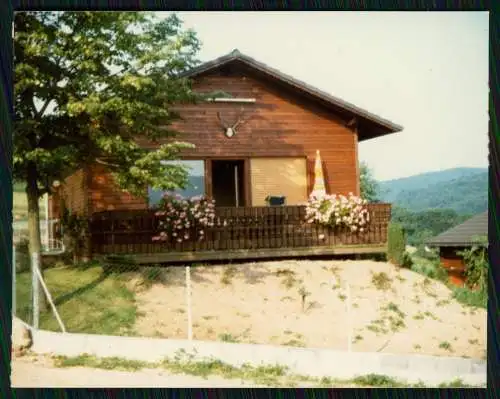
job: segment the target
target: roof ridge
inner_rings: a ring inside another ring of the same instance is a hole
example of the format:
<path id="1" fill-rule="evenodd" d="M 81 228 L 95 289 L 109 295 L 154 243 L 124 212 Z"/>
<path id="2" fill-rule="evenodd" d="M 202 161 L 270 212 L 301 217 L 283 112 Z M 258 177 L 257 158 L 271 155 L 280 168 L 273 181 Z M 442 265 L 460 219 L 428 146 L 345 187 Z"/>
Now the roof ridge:
<path id="1" fill-rule="evenodd" d="M 455 244 L 464 243 L 470 244 L 475 242 L 474 237 L 477 236 L 488 235 L 488 211 L 485 211 L 473 216 L 461 223 L 445 231 L 426 241 L 427 244 L 431 245 L 446 246 L 446 244 Z"/>
<path id="2" fill-rule="evenodd" d="M 192 77 L 218 67 L 235 60 L 239 60 L 258 70 L 286 83 L 332 105 L 372 122 L 380 127 L 384 127 L 388 132 L 382 134 L 393 133 L 401 131 L 403 127 L 386 119 L 365 110 L 351 103 L 334 96 L 329 93 L 315 87 L 290 75 L 284 73 L 275 68 L 244 54 L 237 49 L 233 49 L 231 52 L 209 61 L 203 63 L 180 75 L 186 77 Z M 375 135 L 365 137 L 368 138 L 379 136 L 381 134 Z"/>

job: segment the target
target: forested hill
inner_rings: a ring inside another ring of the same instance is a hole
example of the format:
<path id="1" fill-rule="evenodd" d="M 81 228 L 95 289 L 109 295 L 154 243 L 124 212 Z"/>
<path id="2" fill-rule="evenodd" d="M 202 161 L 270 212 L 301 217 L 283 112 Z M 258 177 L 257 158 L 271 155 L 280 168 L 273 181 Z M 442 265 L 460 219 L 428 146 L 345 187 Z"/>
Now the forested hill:
<path id="1" fill-rule="evenodd" d="M 437 172 L 425 173 L 404 178 L 379 182 L 381 198 L 384 202 L 389 202 L 398 207 L 414 212 L 432 209 L 451 209 L 462 215 L 473 215 L 487 210 L 488 188 L 488 168 L 457 168 Z"/>

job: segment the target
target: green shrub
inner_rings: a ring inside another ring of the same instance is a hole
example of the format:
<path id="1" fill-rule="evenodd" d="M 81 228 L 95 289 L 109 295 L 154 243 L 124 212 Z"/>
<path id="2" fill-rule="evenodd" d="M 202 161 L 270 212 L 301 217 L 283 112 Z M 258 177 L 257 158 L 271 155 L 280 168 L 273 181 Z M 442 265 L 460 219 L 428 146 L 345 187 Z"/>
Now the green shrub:
<path id="1" fill-rule="evenodd" d="M 73 254 L 73 263 L 78 263 L 79 259 L 82 254 L 82 249 L 84 248 L 86 239 L 89 233 L 88 228 L 89 228 L 88 221 L 85 217 L 76 213 L 70 211 L 63 202 L 62 206 L 61 225 L 64 230 L 64 235 L 63 239 L 65 242 L 67 252 Z"/>
<path id="2" fill-rule="evenodd" d="M 487 304 L 488 294 L 487 290 L 488 284 L 488 273 L 489 265 L 487 257 L 487 251 L 484 246 L 476 245 L 471 248 L 458 253 L 463 257 L 466 268 L 465 272 L 466 282 L 466 287 L 454 290 L 454 297 L 461 303 L 471 306 L 486 308 Z M 486 238 L 479 238 L 478 242 L 486 243 L 487 242 Z"/>
<path id="3" fill-rule="evenodd" d="M 387 290 L 391 288 L 392 280 L 385 272 L 375 273 L 372 272 L 372 284 L 379 290 Z"/>
<path id="4" fill-rule="evenodd" d="M 457 253 L 463 257 L 466 268 L 465 273 L 467 286 L 472 289 L 477 289 L 486 292 L 487 290 L 488 268 L 489 268 L 486 249 L 478 246 L 473 246 L 472 248 Z"/>
<path id="5" fill-rule="evenodd" d="M 425 249 L 425 245 L 418 245 L 417 250 L 414 254 L 414 255 L 424 259 L 432 261 L 439 260 L 439 255 L 436 249 L 431 249 L 430 251 L 426 251 Z"/>
<path id="6" fill-rule="evenodd" d="M 411 270 L 418 273 L 430 278 L 446 283 L 448 280 L 448 274 L 446 270 L 442 266 L 439 260 L 429 260 L 415 256 L 413 258 L 413 263 L 411 267 Z"/>
<path id="7" fill-rule="evenodd" d="M 403 254 L 400 266 L 406 268 L 410 269 L 411 268 L 413 264 L 413 260 L 410 254 L 409 253 L 405 251 Z"/>
<path id="8" fill-rule="evenodd" d="M 398 266 L 405 266 L 405 260 L 406 236 L 404 230 L 400 224 L 394 223 L 390 223 L 388 229 L 388 246 L 387 257 L 390 262 Z M 408 261 L 406 258 L 406 264 Z"/>
<path id="9" fill-rule="evenodd" d="M 487 292 L 478 290 L 474 291 L 469 289 L 465 287 L 453 287 L 453 298 L 462 304 L 468 306 L 482 308 L 487 309 Z"/>
<path id="10" fill-rule="evenodd" d="M 449 276 L 447 270 L 442 266 L 440 261 L 436 261 L 435 264 L 434 273 L 433 278 L 442 282 L 445 283 L 449 281 Z"/>

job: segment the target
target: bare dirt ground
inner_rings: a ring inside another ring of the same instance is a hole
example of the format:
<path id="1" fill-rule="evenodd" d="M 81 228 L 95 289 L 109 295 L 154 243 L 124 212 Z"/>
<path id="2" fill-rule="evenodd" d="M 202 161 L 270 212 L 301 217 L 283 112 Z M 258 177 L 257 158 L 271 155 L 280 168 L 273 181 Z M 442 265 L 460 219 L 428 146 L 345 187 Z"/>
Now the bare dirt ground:
<path id="1" fill-rule="evenodd" d="M 17 358 L 12 360 L 11 386 L 27 388 L 44 387 L 91 387 L 96 388 L 133 387 L 144 388 L 148 387 L 163 388 L 173 387 L 177 388 L 200 387 L 216 387 L 220 388 L 239 387 L 260 387 L 257 385 L 236 379 L 226 379 L 216 376 L 205 378 L 188 375 L 171 374 L 163 369 L 145 369 L 133 372 L 96 369 L 84 367 L 62 368 L 57 368 L 52 365 L 51 359 L 39 356 L 26 356 L 28 357 Z"/>
<path id="2" fill-rule="evenodd" d="M 398 270 L 388 263 L 369 261 L 292 261 L 287 260 L 222 266 L 200 266 L 191 268 L 193 329 L 194 339 L 325 348 L 347 350 L 349 319 L 347 309 L 346 283 L 350 284 L 353 350 L 482 358 L 486 357 L 486 310 L 465 307 L 451 298 L 451 291 L 443 284 L 406 269 Z M 184 267 L 169 267 L 152 287 L 145 289 L 136 281 L 130 282 L 137 290 L 139 317 L 135 327 L 138 335 L 146 336 L 185 339 L 187 335 L 185 272 Z"/>

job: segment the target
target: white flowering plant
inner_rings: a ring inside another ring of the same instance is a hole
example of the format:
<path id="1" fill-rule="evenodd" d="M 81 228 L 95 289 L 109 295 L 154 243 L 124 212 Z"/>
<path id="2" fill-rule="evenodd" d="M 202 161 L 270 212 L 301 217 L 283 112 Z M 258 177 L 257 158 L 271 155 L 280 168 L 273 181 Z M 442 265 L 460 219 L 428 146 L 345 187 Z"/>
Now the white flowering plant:
<path id="1" fill-rule="evenodd" d="M 367 207 L 367 201 L 350 193 L 348 196 L 340 195 L 325 195 L 319 196 L 311 195 L 306 205 L 306 221 L 309 223 L 317 223 L 335 228 L 338 227 L 346 227 L 352 232 L 362 232 L 366 231 L 370 220 L 370 216 Z"/>
<path id="2" fill-rule="evenodd" d="M 172 242 L 182 242 L 196 239 L 203 240 L 205 236 L 205 229 L 215 225 L 215 201 L 202 196 L 188 198 L 184 198 L 177 194 L 165 193 L 162 198 L 158 206 L 155 214 L 159 221 L 159 234 L 153 237 L 153 241 Z"/>

